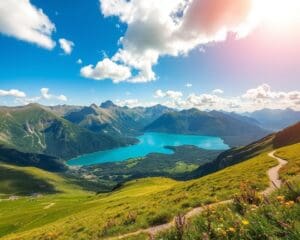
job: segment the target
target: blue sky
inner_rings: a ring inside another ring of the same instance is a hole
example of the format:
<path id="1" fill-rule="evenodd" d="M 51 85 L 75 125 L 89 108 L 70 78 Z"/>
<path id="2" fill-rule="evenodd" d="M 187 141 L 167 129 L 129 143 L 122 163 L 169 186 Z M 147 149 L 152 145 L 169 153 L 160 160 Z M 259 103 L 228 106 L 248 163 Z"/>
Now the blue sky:
<path id="1" fill-rule="evenodd" d="M 81 68 L 90 64 L 94 65 L 106 58 L 131 70 L 132 78 L 142 69 L 119 60 L 115 62 L 113 58 L 119 49 L 126 49 L 119 42 L 120 38 L 125 36 L 129 42 L 133 37 L 126 33 L 131 31 L 135 38 L 147 33 L 142 30 L 137 31 L 133 22 L 121 20 L 121 14 L 109 14 L 100 8 L 101 3 L 97 0 L 62 1 L 58 0 L 45 1 L 39 0 L 31 0 L 30 4 L 37 9 L 42 9 L 44 13 L 55 26 L 55 30 L 48 36 L 57 44 L 52 50 L 39 46 L 33 41 L 24 41 L 18 37 L 12 35 L 0 34 L 0 90 L 7 91 L 15 89 L 25 92 L 28 99 L 40 96 L 40 88 L 47 88 L 52 97 L 36 99 L 40 102 L 46 104 L 69 104 L 88 105 L 110 99 L 115 101 L 119 100 L 120 104 L 130 99 L 141 104 L 156 102 L 166 103 L 170 105 L 179 105 L 191 95 L 198 97 L 199 107 L 206 108 L 220 108 L 220 104 L 212 103 L 224 99 L 236 102 L 251 89 L 260 92 L 259 88 L 264 84 L 268 86 L 266 90 L 272 99 L 280 93 L 290 94 L 300 89 L 299 82 L 300 71 L 298 66 L 300 47 L 295 45 L 298 35 L 293 36 L 293 41 L 281 38 L 281 34 L 275 32 L 274 35 L 266 34 L 266 28 L 258 26 L 252 30 L 244 37 L 236 39 L 238 32 L 228 33 L 226 38 L 221 41 L 215 39 L 207 43 L 200 42 L 192 46 L 188 46 L 189 50 L 183 53 L 178 47 L 174 50 L 181 53 L 175 54 L 159 50 L 157 62 L 151 65 L 155 79 L 144 79 L 142 83 L 132 83 L 129 79 L 115 83 L 110 79 L 95 80 L 94 77 L 84 76 L 80 73 Z M 65 54 L 58 41 L 62 38 L 72 41 L 74 45 L 71 54 Z M 0 105 L 16 105 L 20 104 L 14 96 L 1 96 Z M 173 94 L 167 94 L 168 91 L 180 92 L 182 97 L 172 98 Z M 146 40 L 163 32 L 163 28 L 158 32 L 150 33 Z M 206 107 L 203 94 L 212 99 Z M 65 95 L 68 100 L 63 102 L 56 96 Z M 223 93 L 213 94 L 213 89 L 221 89 Z M 290 107 L 298 108 L 296 101 L 300 99 L 296 99 Z M 156 90 L 166 93 L 157 97 Z M 82 59 L 82 64 L 77 63 L 77 59 Z M 139 45 L 140 49 L 145 50 L 144 46 Z M 188 82 L 192 87 L 185 87 Z M 132 45 L 141 43 L 133 41 Z M 148 18 L 147 24 L 152 23 Z M 150 44 L 156 41 L 151 39 Z M 266 104 L 259 107 L 270 106 Z M 182 103 L 182 106 L 190 106 Z"/>

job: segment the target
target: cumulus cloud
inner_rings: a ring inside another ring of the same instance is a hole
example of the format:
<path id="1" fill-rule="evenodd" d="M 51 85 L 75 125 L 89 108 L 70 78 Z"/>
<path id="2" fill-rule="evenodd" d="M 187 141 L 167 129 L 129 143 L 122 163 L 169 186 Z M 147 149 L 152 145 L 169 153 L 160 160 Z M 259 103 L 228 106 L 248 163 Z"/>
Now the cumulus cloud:
<path id="1" fill-rule="evenodd" d="M 81 58 L 79 58 L 76 63 L 81 65 L 83 62 Z"/>
<path id="2" fill-rule="evenodd" d="M 242 98 L 249 102 L 253 104 L 254 107 L 260 106 L 274 108 L 278 108 L 293 107 L 297 106 L 300 100 L 300 91 L 292 91 L 288 92 L 278 91 L 274 91 L 272 90 L 270 85 L 266 84 L 263 84 L 255 88 L 247 90 L 245 94 L 242 95 Z"/>
<path id="3" fill-rule="evenodd" d="M 222 94 L 225 92 L 223 90 L 219 89 L 215 89 L 211 92 L 214 94 Z"/>
<path id="4" fill-rule="evenodd" d="M 243 94 L 237 96 L 225 97 L 219 95 L 221 94 L 209 94 L 211 93 L 196 94 L 194 93 L 189 95 L 185 98 L 181 97 L 177 98 L 170 98 L 166 101 L 162 101 L 161 103 L 166 105 L 172 107 L 183 109 L 191 108 L 195 107 L 201 110 L 216 110 L 231 111 L 242 112 L 259 110 L 264 108 L 277 109 L 294 108 L 292 109 L 300 110 L 300 91 L 289 91 L 291 92 L 276 91 L 272 90 L 271 86 L 267 84 L 263 84 L 254 88 L 246 90 Z M 167 96 L 166 92 L 158 89 L 155 93 L 154 97 L 163 99 Z"/>
<path id="5" fill-rule="evenodd" d="M 247 35 L 253 27 L 252 14 L 252 0 L 225 0 L 221 2 L 218 0 L 167 0 L 133 0 L 129 1 L 125 0 L 100 0 L 102 14 L 106 17 L 114 16 L 118 17 L 121 22 L 127 25 L 126 33 L 119 40 L 120 47 L 111 60 L 116 63 L 121 64 L 129 68 L 134 74 L 129 78 L 121 80 L 131 82 L 149 82 L 158 78 L 152 68 L 158 61 L 159 57 L 168 55 L 176 57 L 182 55 L 186 55 L 189 51 L 207 43 L 225 40 L 228 32 L 232 32 L 236 33 L 237 37 L 242 37 Z"/>
<path id="6" fill-rule="evenodd" d="M 263 100 L 267 100 L 272 98 L 275 97 L 275 92 L 272 92 L 270 86 L 266 84 L 262 84 L 264 85 L 261 85 L 256 88 L 247 90 L 247 91 L 242 97 L 245 99 L 256 101 L 260 101 L 259 102 Z"/>
<path id="7" fill-rule="evenodd" d="M 188 88 L 191 88 L 193 85 L 191 83 L 187 83 L 185 86 Z"/>
<path id="8" fill-rule="evenodd" d="M 75 45 L 72 41 L 62 38 L 60 40 L 59 38 L 59 43 L 62 50 L 63 50 L 65 54 L 70 55 L 72 53 L 73 49 L 73 48 Z"/>
<path id="9" fill-rule="evenodd" d="M 0 96 L 3 97 L 10 96 L 20 98 L 25 98 L 26 96 L 27 95 L 23 92 L 19 90 L 15 89 L 10 89 L 12 90 L 0 90 Z"/>
<path id="10" fill-rule="evenodd" d="M 116 63 L 107 58 L 103 60 L 98 62 L 96 66 L 90 65 L 81 68 L 81 76 L 85 77 L 86 78 L 90 78 L 95 80 L 112 79 L 113 82 L 116 83 L 129 79 L 131 76 L 130 68 L 127 67 Z"/>
<path id="11" fill-rule="evenodd" d="M 215 95 L 205 94 L 198 95 L 194 94 L 192 94 L 188 96 L 187 101 L 190 104 L 197 107 L 209 107 L 213 106 L 219 102 L 221 102 L 221 98 Z"/>
<path id="12" fill-rule="evenodd" d="M 41 88 L 40 90 L 42 98 L 48 100 L 53 100 L 66 101 L 68 100 L 66 96 L 64 95 L 58 95 L 58 96 L 50 94 L 49 92 L 49 88 Z"/>
<path id="13" fill-rule="evenodd" d="M 179 99 L 183 96 L 182 92 L 169 90 L 164 92 L 160 89 L 156 91 L 154 97 L 157 98 L 165 98 L 165 97 L 177 100 L 178 99 Z"/>
<path id="14" fill-rule="evenodd" d="M 55 42 L 51 38 L 52 33 L 55 31 L 55 26 L 43 12 L 44 11 L 31 4 L 29 0 L 2 0 L 0 3 L 0 32 L 5 35 L 17 38 L 17 39 L 25 41 L 39 45 L 41 47 L 48 49 L 53 49 L 55 46 Z"/>

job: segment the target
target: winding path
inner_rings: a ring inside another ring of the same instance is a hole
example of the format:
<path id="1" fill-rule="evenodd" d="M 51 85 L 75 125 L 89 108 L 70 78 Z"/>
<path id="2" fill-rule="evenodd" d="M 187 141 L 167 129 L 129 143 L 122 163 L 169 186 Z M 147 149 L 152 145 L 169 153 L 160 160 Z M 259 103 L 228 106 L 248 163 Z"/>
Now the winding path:
<path id="1" fill-rule="evenodd" d="M 269 169 L 267 173 L 270 180 L 270 182 L 269 187 L 262 192 L 262 194 L 266 196 L 270 194 L 276 189 L 281 187 L 282 183 L 282 182 L 279 177 L 279 172 L 280 168 L 286 164 L 287 164 L 287 161 L 275 156 L 276 155 L 274 155 L 276 151 L 273 151 L 269 153 L 268 156 L 277 160 L 279 164 L 276 166 L 270 169 Z"/>
<path id="2" fill-rule="evenodd" d="M 286 164 L 288 162 L 274 155 L 276 151 L 271 151 L 273 152 L 268 153 L 268 156 L 277 160 L 279 164 L 277 166 L 270 168 L 267 172 L 270 181 L 269 185 L 270 186 L 261 193 L 265 196 L 269 195 L 278 188 L 280 188 L 282 184 L 282 182 L 279 177 L 279 172 L 280 168 Z M 143 233 L 145 234 L 149 234 L 150 236 L 154 236 L 158 234 L 160 232 L 167 230 L 171 228 L 175 225 L 175 217 L 171 222 L 164 224 L 152 227 L 146 229 L 142 229 L 137 231 L 126 234 L 125 234 L 118 236 L 106 238 L 106 240 L 113 240 L 122 239 L 134 236 L 136 236 Z M 216 203 L 211 204 L 200 207 L 194 208 L 188 212 L 184 215 L 185 219 L 187 220 L 199 214 L 209 207 L 212 207 L 220 205 L 228 204 L 233 202 L 232 198 L 231 200 L 227 200 Z"/>

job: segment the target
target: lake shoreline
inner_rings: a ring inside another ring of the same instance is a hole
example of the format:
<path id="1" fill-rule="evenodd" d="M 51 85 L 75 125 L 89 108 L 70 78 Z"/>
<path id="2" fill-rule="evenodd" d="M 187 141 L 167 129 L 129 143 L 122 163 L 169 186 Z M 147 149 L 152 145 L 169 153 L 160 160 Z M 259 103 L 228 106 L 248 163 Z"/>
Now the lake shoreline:
<path id="1" fill-rule="evenodd" d="M 226 150 L 230 147 L 225 143 L 223 139 L 219 137 L 198 135 L 175 134 L 161 133 L 152 132 L 148 132 L 136 138 L 138 139 L 138 143 L 133 145 L 102 151 L 82 155 L 67 161 L 67 166 L 86 166 L 104 163 L 109 162 L 120 162 L 129 160 L 135 158 L 145 157 L 147 154 L 154 153 L 170 154 L 174 153 L 172 147 L 187 145 L 191 145 L 208 150 Z"/>

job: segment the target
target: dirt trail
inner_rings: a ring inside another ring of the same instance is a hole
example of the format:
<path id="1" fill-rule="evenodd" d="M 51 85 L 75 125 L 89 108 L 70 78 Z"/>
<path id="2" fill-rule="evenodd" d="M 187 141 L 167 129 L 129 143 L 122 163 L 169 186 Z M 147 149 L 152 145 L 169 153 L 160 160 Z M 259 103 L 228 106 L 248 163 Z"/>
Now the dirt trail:
<path id="1" fill-rule="evenodd" d="M 281 186 L 282 182 L 279 177 L 279 172 L 280 168 L 286 164 L 288 162 L 274 155 L 276 151 L 275 151 L 268 153 L 268 156 L 277 160 L 279 164 L 276 166 L 270 169 L 269 169 L 267 173 L 270 180 L 270 184 L 269 187 L 262 192 L 263 195 L 268 195 Z"/>
<path id="2" fill-rule="evenodd" d="M 277 160 L 279 164 L 275 167 L 271 168 L 267 171 L 267 174 L 270 180 L 269 187 L 262 192 L 262 194 L 266 196 L 269 195 L 275 190 L 281 186 L 282 182 L 279 178 L 279 172 L 280 168 L 286 164 L 288 162 L 274 155 L 276 151 L 271 151 L 273 152 L 268 153 L 268 156 Z M 106 240 L 111 240 L 124 239 L 129 237 L 136 236 L 143 233 L 146 234 L 150 234 L 148 235 L 154 236 L 163 231 L 167 230 L 171 228 L 175 225 L 175 217 L 171 222 L 164 224 L 152 227 L 146 229 L 142 229 L 137 231 L 126 234 L 125 234 L 118 236 L 106 238 Z M 184 215 L 185 219 L 189 219 L 199 214 L 205 210 L 206 209 L 210 207 L 232 203 L 232 198 L 231 200 L 227 200 L 216 203 L 211 204 L 200 207 L 195 208 L 191 210 Z"/>

